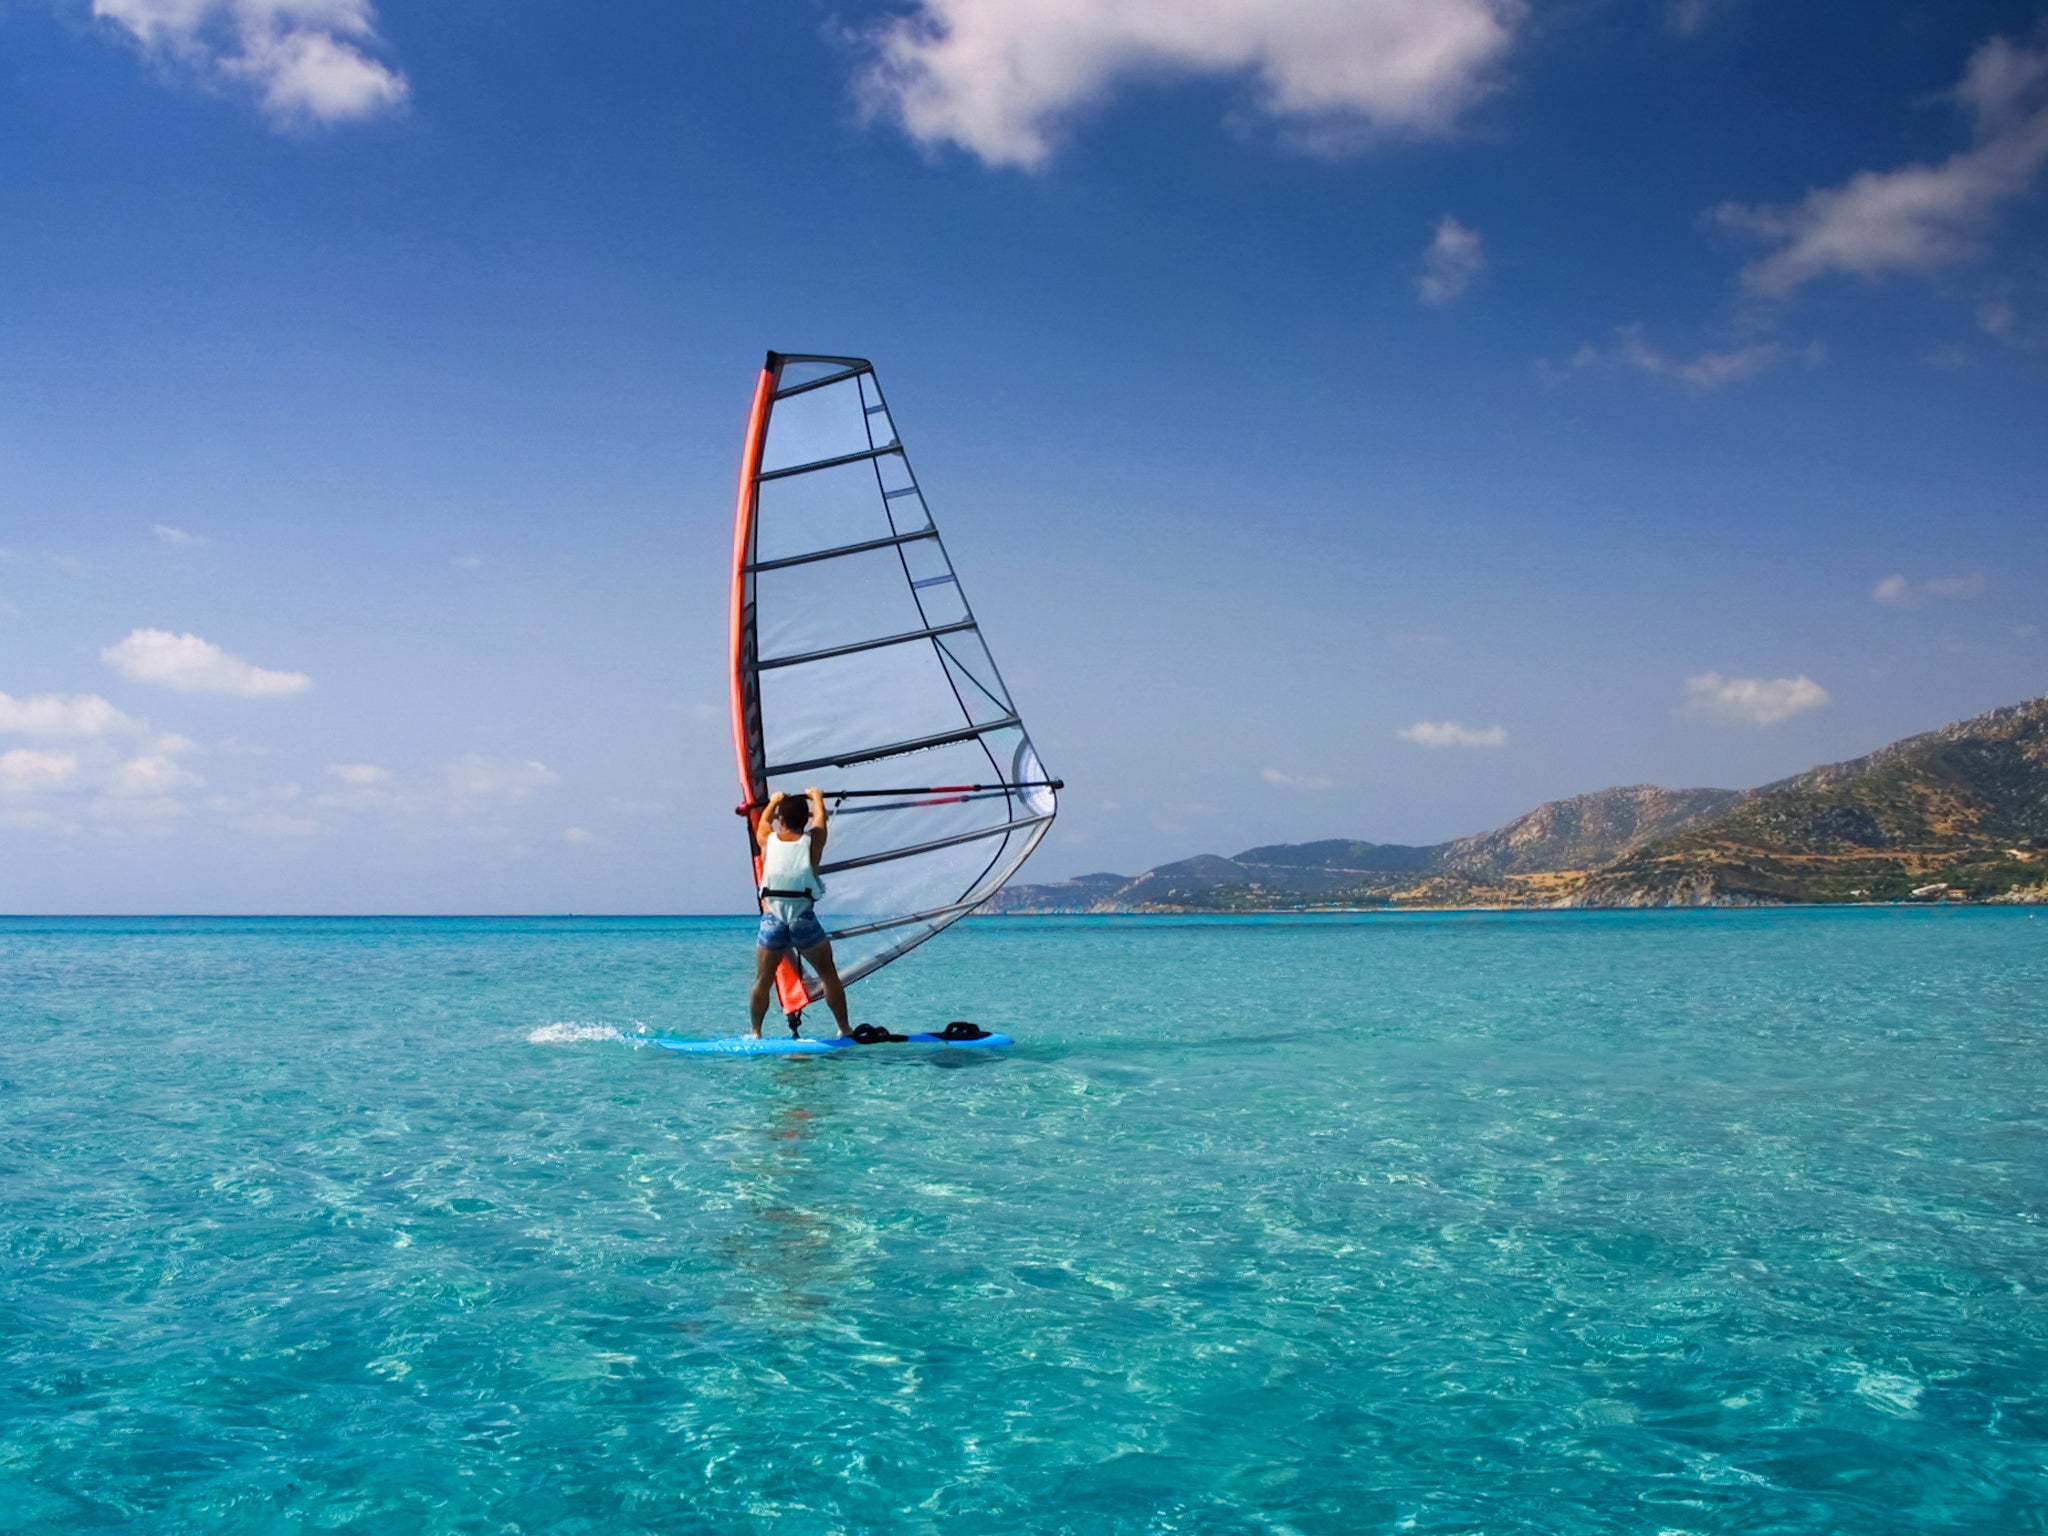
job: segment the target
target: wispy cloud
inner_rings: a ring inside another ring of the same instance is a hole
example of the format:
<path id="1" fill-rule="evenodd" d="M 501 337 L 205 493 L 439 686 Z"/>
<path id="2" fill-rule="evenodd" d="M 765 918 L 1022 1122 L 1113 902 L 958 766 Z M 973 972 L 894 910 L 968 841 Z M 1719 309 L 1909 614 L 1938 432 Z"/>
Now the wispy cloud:
<path id="1" fill-rule="evenodd" d="M 88 736 L 76 749 L 24 748 L 0 754 L 0 792 L 29 807 L 26 812 L 9 811 L 6 823 L 22 829 L 65 835 L 77 833 L 87 820 L 149 827 L 190 814 L 175 792 L 204 783 L 178 760 L 198 750 L 186 737 L 168 734 L 148 738 L 125 752 L 101 735 Z"/>
<path id="2" fill-rule="evenodd" d="M 134 734 L 145 730 L 144 725 L 96 695 L 33 695 L 19 699 L 0 692 L 0 732 L 45 737 L 95 737 L 113 734 Z"/>
<path id="3" fill-rule="evenodd" d="M 1508 739 L 1507 729 L 1498 725 L 1482 728 L 1469 727 L 1454 721 L 1423 721 L 1397 730 L 1395 734 L 1399 739 L 1430 748 L 1489 748 L 1506 746 Z"/>
<path id="4" fill-rule="evenodd" d="M 2048 41 L 2030 48 L 1996 37 L 1979 46 L 1951 97 L 1972 119 L 1974 145 L 1940 162 L 1856 173 L 1840 186 L 1815 189 L 1793 206 L 1723 204 L 1710 217 L 1722 226 L 1770 243 L 1777 248 L 1745 269 L 1742 280 L 1750 291 L 1768 298 L 1782 298 L 1812 280 L 1835 273 L 1873 278 L 1900 273 L 1925 276 L 1975 256 L 1998 211 L 2030 190 L 2048 157 Z"/>
<path id="5" fill-rule="evenodd" d="M 594 834 L 583 828 L 575 826 L 564 828 L 562 836 L 564 842 L 574 845 L 582 845 L 594 841 Z"/>
<path id="6" fill-rule="evenodd" d="M 220 693 L 254 698 L 296 694 L 312 688 L 313 681 L 307 674 L 260 668 L 191 633 L 178 634 L 156 629 L 136 629 L 117 644 L 101 649 L 102 659 L 131 680 L 150 683 L 184 693 Z"/>
<path id="7" fill-rule="evenodd" d="M 171 751 L 158 751 L 129 758 L 117 765 L 107 777 L 103 787 L 106 794 L 121 798 L 162 797 L 181 789 L 200 786 L 204 782 L 199 776 L 184 768 Z"/>
<path id="8" fill-rule="evenodd" d="M 239 823 L 243 830 L 256 837 L 272 840 L 298 840 L 319 836 L 328 830 L 325 824 L 314 818 L 277 811 L 256 811 L 243 816 Z"/>
<path id="9" fill-rule="evenodd" d="M 1916 607 L 1930 599 L 1964 599 L 1982 596 L 1989 584 L 1983 571 L 1967 575 L 1931 578 L 1915 583 L 1901 573 L 1882 578 L 1871 591 L 1873 600 L 1896 607 Z"/>
<path id="10" fill-rule="evenodd" d="M 1328 150 L 1357 147 L 1377 135 L 1443 133 L 1486 88 L 1528 7 L 1522 0 L 1119 0 L 921 0 L 914 11 L 881 24 L 865 36 L 873 57 L 858 89 L 869 113 L 894 120 L 919 144 L 955 144 L 990 165 L 1032 168 L 1047 163 L 1064 128 L 1126 79 L 1148 76 L 1250 76 L 1260 112 L 1286 125 L 1306 146 Z"/>
<path id="11" fill-rule="evenodd" d="M 1333 780 L 1327 776 L 1315 774 L 1297 774 L 1270 767 L 1261 769 L 1261 778 L 1275 787 L 1296 791 L 1317 792 L 1328 790 L 1333 786 Z"/>
<path id="12" fill-rule="evenodd" d="M 1762 679 L 1731 678 L 1712 672 L 1687 679 L 1685 712 L 1704 719 L 1761 726 L 1777 723 L 1828 704 L 1831 696 L 1820 684 L 1803 675 L 1794 678 Z"/>
<path id="13" fill-rule="evenodd" d="M 539 761 L 502 759 L 471 753 L 445 761 L 431 778 L 410 781 L 379 765 L 364 762 L 329 765 L 324 773 L 337 784 L 311 798 L 316 811 L 379 814 L 426 836 L 440 835 L 451 821 L 475 827 L 479 819 L 527 800 L 538 790 L 560 782 L 559 775 Z"/>
<path id="14" fill-rule="evenodd" d="M 372 55 L 380 44 L 369 0 L 93 0 L 93 14 L 121 31 L 150 58 L 189 72 L 201 80 L 252 90 L 274 126 L 287 127 L 365 119 L 398 108 L 409 93 L 404 76 Z"/>
<path id="15" fill-rule="evenodd" d="M 467 754 L 443 765 L 442 776 L 446 787 L 460 804 L 477 807 L 508 804 L 525 799 L 537 789 L 559 783 L 559 776 L 540 762 L 532 760 L 512 761 L 496 760 L 477 754 Z"/>
<path id="16" fill-rule="evenodd" d="M 1797 356 L 1814 366 L 1824 359 L 1824 351 L 1816 345 L 1799 350 L 1774 342 L 1755 343 L 1726 350 L 1706 350 L 1689 359 L 1672 357 L 1651 344 L 1638 324 L 1617 328 L 1613 341 L 1604 346 L 1583 345 L 1563 363 L 1539 362 L 1538 374 L 1555 383 L 1588 370 L 1626 370 L 1660 379 L 1701 395 L 1756 377 Z"/>
<path id="17" fill-rule="evenodd" d="M 1704 31 L 1731 7 L 1731 0 L 1670 0 L 1665 9 L 1666 26 L 1673 32 L 1684 37 L 1696 36 Z"/>
<path id="18" fill-rule="evenodd" d="M 67 787 L 76 778 L 79 767 L 78 753 L 68 751 L 28 748 L 18 748 L 0 754 L 0 793 L 23 794 Z"/>
<path id="19" fill-rule="evenodd" d="M 206 538 L 183 529 L 160 523 L 152 525 L 152 530 L 155 536 L 161 543 L 174 547 L 187 548 L 204 546 L 210 542 Z"/>
<path id="20" fill-rule="evenodd" d="M 1424 255 L 1422 272 L 1418 280 L 1418 291 L 1423 301 L 1433 306 L 1444 306 L 1462 295 L 1485 270 L 1487 262 L 1480 234 L 1447 213 L 1438 223 L 1432 240 Z"/>

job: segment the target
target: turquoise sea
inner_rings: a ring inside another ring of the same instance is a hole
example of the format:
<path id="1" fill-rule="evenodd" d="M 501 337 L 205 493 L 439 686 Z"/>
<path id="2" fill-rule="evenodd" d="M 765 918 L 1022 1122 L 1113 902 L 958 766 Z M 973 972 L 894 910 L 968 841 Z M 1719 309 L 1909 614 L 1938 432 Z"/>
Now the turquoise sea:
<path id="1" fill-rule="evenodd" d="M 1008 1056 L 869 1051 L 793 1061 L 679 1058 L 645 1045 L 654 1034 L 730 1034 L 741 1019 L 751 923 L 739 920 L 0 920 L 0 1529 L 29 1532 L 1839 1533 L 2048 1531 L 2048 923 L 2027 910 L 1874 910 L 1225 919 L 977 919 L 856 989 L 856 1016 L 904 1028 L 966 1017 L 1019 1037 Z"/>

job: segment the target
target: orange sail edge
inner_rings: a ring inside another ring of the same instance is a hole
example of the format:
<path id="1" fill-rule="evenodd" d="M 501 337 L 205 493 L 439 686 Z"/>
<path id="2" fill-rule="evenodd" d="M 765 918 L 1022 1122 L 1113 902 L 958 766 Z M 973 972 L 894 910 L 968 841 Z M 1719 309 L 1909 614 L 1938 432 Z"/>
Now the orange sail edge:
<path id="1" fill-rule="evenodd" d="M 734 541 L 731 622 L 731 665 L 730 708 L 743 808 L 758 805 L 765 797 L 765 784 L 756 782 L 749 751 L 744 661 L 751 606 L 747 568 L 752 550 L 758 493 L 758 474 L 780 366 L 773 352 L 759 375 L 749 420 L 740 471 Z M 748 831 L 751 846 L 753 832 L 751 813 Z"/>
<path id="2" fill-rule="evenodd" d="M 755 840 L 757 810 L 766 798 L 766 783 L 758 780 L 750 749 L 745 665 L 751 604 L 747 569 L 753 548 L 759 472 L 767 426 L 779 377 L 781 359 L 771 351 L 758 377 L 746 435 L 740 471 L 734 541 L 731 622 L 731 716 L 741 793 L 740 812 L 745 816 L 756 889 L 762 877 L 762 854 Z M 776 971 L 777 994 L 784 1014 L 794 1016 L 813 1001 L 794 954 L 783 960 Z"/>

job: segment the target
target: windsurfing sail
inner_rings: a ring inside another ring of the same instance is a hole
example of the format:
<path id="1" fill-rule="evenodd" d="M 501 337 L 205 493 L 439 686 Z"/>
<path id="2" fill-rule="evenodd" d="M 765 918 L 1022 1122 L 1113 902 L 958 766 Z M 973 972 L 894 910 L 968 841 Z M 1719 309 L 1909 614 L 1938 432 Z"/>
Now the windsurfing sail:
<path id="1" fill-rule="evenodd" d="M 771 793 L 821 788 L 831 811 L 829 841 L 819 871 L 828 888 L 820 905 L 842 981 L 851 982 L 889 964 L 986 901 L 1015 873 L 1051 826 L 1061 785 L 1046 772 L 993 662 L 904 451 L 872 367 L 865 359 L 769 353 L 758 381 L 744 447 L 735 535 L 732 611 L 732 714 L 742 798 L 757 885 L 761 860 L 752 831 Z M 793 957 L 777 973 L 782 1009 L 792 1015 L 823 994 L 817 979 Z"/>

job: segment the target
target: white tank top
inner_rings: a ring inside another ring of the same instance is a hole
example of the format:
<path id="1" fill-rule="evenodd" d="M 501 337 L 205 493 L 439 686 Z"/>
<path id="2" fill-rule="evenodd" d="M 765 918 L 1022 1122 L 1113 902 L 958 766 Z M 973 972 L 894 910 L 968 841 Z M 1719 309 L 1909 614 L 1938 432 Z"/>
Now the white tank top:
<path id="1" fill-rule="evenodd" d="M 810 910 L 814 900 L 824 894 L 824 884 L 813 867 L 809 832 L 791 842 L 771 832 L 764 847 L 761 886 L 763 890 L 810 891 L 812 900 L 799 897 L 763 897 L 763 909 L 787 922 Z"/>

